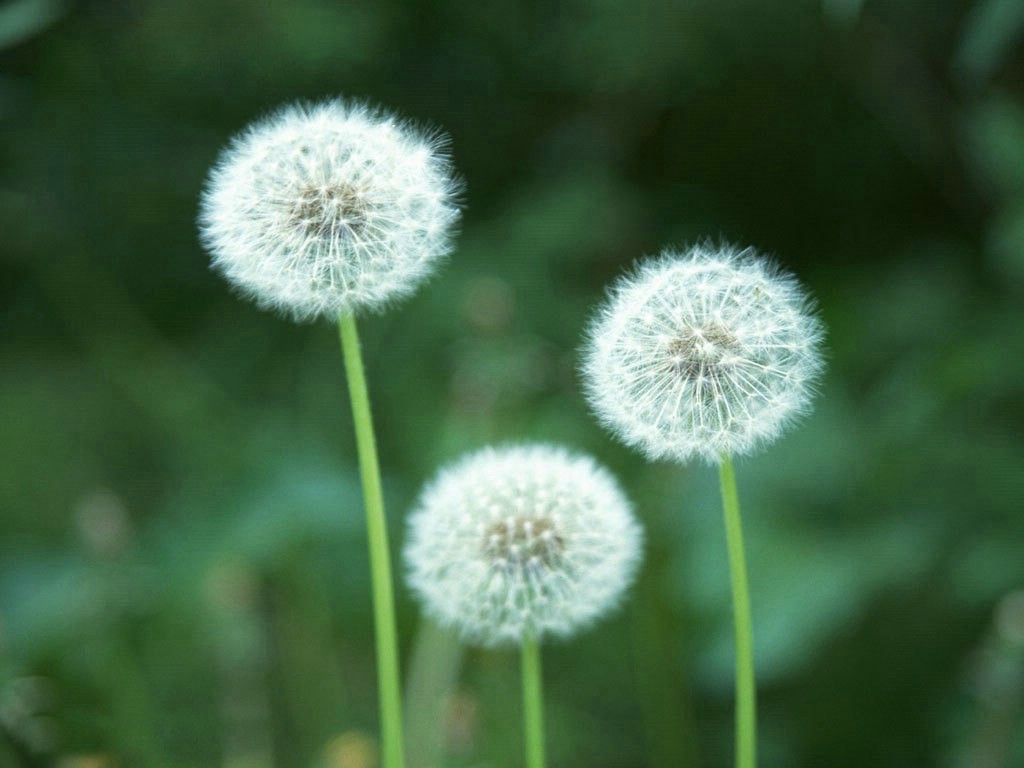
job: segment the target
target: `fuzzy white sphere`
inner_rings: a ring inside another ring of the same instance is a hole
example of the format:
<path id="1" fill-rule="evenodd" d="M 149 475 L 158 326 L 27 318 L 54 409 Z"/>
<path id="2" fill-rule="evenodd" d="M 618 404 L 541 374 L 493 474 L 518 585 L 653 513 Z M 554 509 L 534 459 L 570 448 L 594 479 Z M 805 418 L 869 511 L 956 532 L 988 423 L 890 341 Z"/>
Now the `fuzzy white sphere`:
<path id="1" fill-rule="evenodd" d="M 642 533 L 628 501 L 612 476 L 588 457 L 571 454 L 559 448 L 540 444 L 481 450 L 449 466 L 426 488 L 410 521 L 405 553 L 409 583 L 429 614 L 447 626 L 455 626 L 467 640 L 484 645 L 521 642 L 525 636 L 568 635 L 613 609 L 633 580 L 641 555 Z"/>
<path id="2" fill-rule="evenodd" d="M 451 234 L 460 212 L 453 199 L 459 190 L 440 137 L 423 135 L 409 125 L 364 105 L 335 100 L 313 105 L 291 105 L 254 124 L 232 140 L 211 172 L 201 200 L 200 225 L 203 244 L 212 254 L 214 267 L 243 292 L 265 307 L 281 310 L 298 320 L 376 309 L 411 293 L 451 250 Z"/>
<path id="3" fill-rule="evenodd" d="M 652 459 L 669 458 L 682 461 L 697 457 L 714 464 L 726 456 L 746 454 L 777 438 L 793 419 L 807 410 L 823 365 L 820 348 L 824 330 L 814 315 L 809 299 L 797 281 L 751 249 L 696 247 L 684 253 L 666 251 L 657 259 L 648 260 L 614 286 L 610 298 L 590 326 L 583 367 L 584 382 L 592 408 L 602 422 L 628 444 L 641 449 Z"/>

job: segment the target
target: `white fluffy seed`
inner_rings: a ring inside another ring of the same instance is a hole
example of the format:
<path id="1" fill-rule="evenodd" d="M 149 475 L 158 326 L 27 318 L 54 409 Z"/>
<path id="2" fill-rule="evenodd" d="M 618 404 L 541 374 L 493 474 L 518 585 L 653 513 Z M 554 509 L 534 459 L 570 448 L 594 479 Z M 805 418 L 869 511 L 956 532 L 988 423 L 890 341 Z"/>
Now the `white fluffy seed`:
<path id="1" fill-rule="evenodd" d="M 811 303 L 797 281 L 751 249 L 696 247 L 682 253 L 667 250 L 659 258 L 646 261 L 617 283 L 590 326 L 584 355 L 583 376 L 589 401 L 599 419 L 629 445 L 642 449 L 651 459 L 668 458 L 683 461 L 696 457 L 715 464 L 724 456 L 746 454 L 776 439 L 793 419 L 807 411 L 824 364 L 820 350 L 824 329 L 813 313 Z"/>
<path id="2" fill-rule="evenodd" d="M 586 626 L 615 607 L 634 578 L 641 557 L 642 532 L 633 515 L 631 505 L 611 475 L 588 457 L 571 454 L 562 449 L 540 444 L 481 450 L 444 469 L 424 492 L 411 519 L 404 553 L 410 587 L 423 602 L 426 612 L 445 625 L 456 627 L 467 640 L 483 645 L 520 642 L 527 633 L 539 638 L 547 635 L 566 636 Z"/>
<path id="3" fill-rule="evenodd" d="M 413 292 L 451 249 L 451 235 L 460 213 L 454 201 L 458 188 L 440 136 L 428 136 L 384 113 L 361 104 L 335 100 L 312 105 L 290 105 L 257 122 L 233 139 L 212 170 L 203 193 L 199 218 L 202 241 L 212 255 L 214 268 L 261 306 L 282 311 L 297 320 L 378 309 Z"/>

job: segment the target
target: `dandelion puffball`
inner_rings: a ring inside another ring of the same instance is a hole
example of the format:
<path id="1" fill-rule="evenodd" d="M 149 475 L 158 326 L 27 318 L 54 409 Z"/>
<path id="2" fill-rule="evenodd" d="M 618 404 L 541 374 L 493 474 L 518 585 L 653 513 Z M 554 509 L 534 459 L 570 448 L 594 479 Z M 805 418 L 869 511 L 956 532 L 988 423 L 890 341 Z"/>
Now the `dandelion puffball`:
<path id="1" fill-rule="evenodd" d="M 807 410 L 823 365 L 820 349 L 823 331 L 801 286 L 753 250 L 697 246 L 684 253 L 669 251 L 644 263 L 614 286 L 610 299 L 591 324 L 582 368 L 590 405 L 601 421 L 630 445 L 640 448 L 652 459 L 668 458 L 684 461 L 697 457 L 714 464 L 726 456 L 745 454 L 778 437 L 794 418 Z"/>
<path id="2" fill-rule="evenodd" d="M 312 105 L 290 105 L 256 123 L 234 138 L 210 173 L 201 201 L 200 222 L 202 241 L 213 257 L 213 266 L 240 290 L 264 307 L 279 309 L 299 320 L 376 309 L 411 293 L 450 251 L 452 231 L 460 213 L 454 199 L 458 189 L 440 137 L 423 135 L 408 124 L 363 105 L 334 100 Z"/>
<path id="3" fill-rule="evenodd" d="M 481 450 L 449 466 L 426 488 L 410 521 L 405 557 L 410 585 L 423 602 L 427 613 L 447 626 L 455 626 L 467 640 L 484 645 L 519 642 L 526 636 L 567 635 L 599 618 L 616 605 L 632 581 L 640 559 L 642 533 L 628 501 L 611 475 L 591 459 L 544 444 Z"/>

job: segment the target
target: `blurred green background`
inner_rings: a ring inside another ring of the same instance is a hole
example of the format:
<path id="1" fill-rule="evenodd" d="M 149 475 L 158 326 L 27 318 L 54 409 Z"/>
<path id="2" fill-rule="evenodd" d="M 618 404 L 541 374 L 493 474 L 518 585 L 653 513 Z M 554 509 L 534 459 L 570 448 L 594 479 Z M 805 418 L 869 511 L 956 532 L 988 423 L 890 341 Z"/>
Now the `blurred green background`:
<path id="1" fill-rule="evenodd" d="M 299 327 L 234 298 L 196 242 L 197 197 L 207 170 L 232 132 L 285 101 L 342 94 L 369 99 L 451 134 L 454 160 L 466 182 L 464 227 L 451 263 L 410 302 L 361 322 L 396 552 L 406 512 L 438 465 L 493 440 L 552 439 L 595 454 L 615 470 L 635 499 L 649 535 L 644 573 L 623 610 L 582 637 L 545 648 L 551 766 L 730 766 L 732 757 L 732 645 L 725 545 L 713 470 L 648 464 L 603 433 L 585 409 L 575 368 L 583 326 L 607 284 L 639 256 L 711 236 L 773 252 L 817 295 L 829 335 L 830 364 L 814 414 L 775 447 L 738 465 L 750 551 L 764 768 L 995 768 L 1024 765 L 1024 142 L 1024 4 L 1016 0 L 683 0 L 521 2 L 264 0 L 223 2 L 5 0 L 0 14 L 0 766 L 371 768 L 377 707 L 367 567 L 352 430 L 335 330 L 327 323 Z M 467 650 L 426 625 L 401 584 L 399 620 L 409 689 L 410 768 L 500 768 L 521 765 L 517 654 Z"/>

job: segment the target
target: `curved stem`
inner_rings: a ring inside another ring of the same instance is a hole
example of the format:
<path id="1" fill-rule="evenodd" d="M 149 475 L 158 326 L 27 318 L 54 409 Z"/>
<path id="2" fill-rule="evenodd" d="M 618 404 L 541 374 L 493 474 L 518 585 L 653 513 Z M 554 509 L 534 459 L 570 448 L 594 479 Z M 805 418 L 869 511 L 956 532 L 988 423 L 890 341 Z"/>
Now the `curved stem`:
<path id="1" fill-rule="evenodd" d="M 756 695 L 749 590 L 740 511 L 734 470 L 730 457 L 724 457 L 719 468 L 721 489 L 727 538 L 732 589 L 736 654 L 736 746 L 735 765 L 739 768 L 756 768 Z"/>
<path id="2" fill-rule="evenodd" d="M 374 610 L 381 725 L 382 765 L 386 768 L 404 768 L 404 763 L 398 647 L 390 557 L 379 466 L 368 394 L 356 324 L 354 316 L 348 315 L 339 317 L 339 332 L 348 382 L 365 504 Z"/>
<path id="3" fill-rule="evenodd" d="M 545 764 L 541 661 L 539 644 L 533 636 L 528 635 L 523 639 L 522 652 L 522 674 L 523 706 L 526 768 L 544 768 Z"/>

